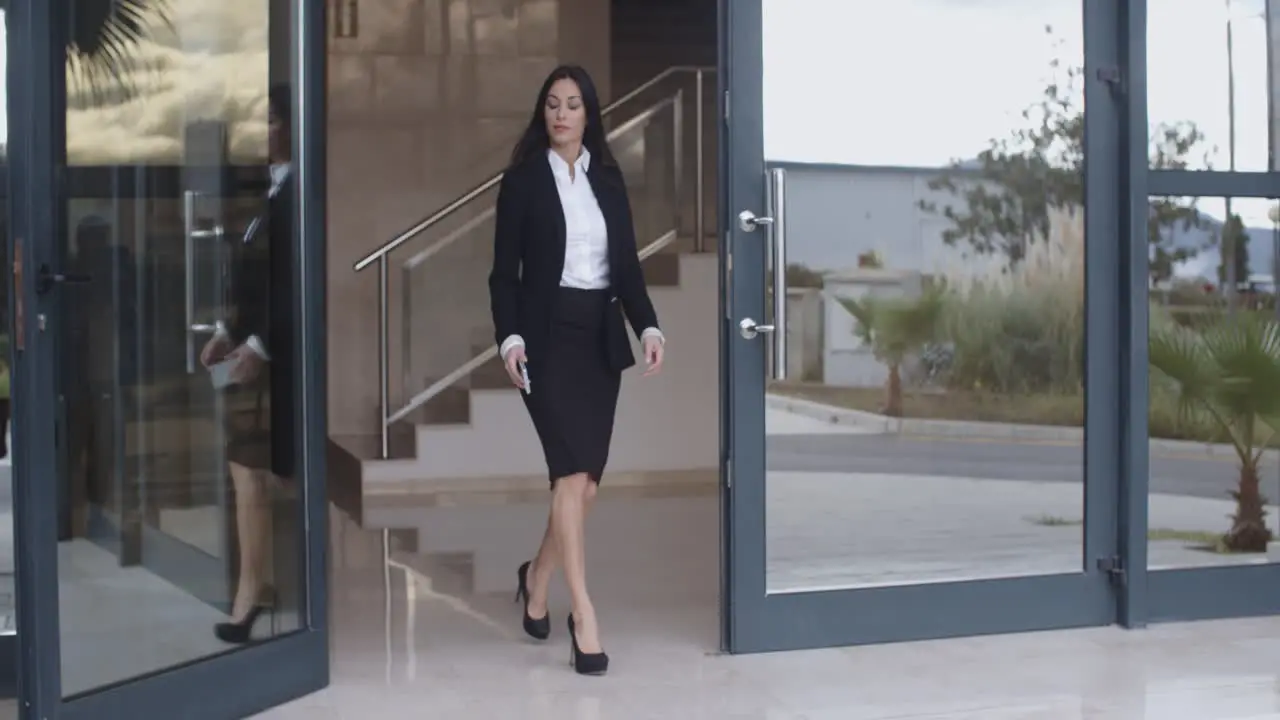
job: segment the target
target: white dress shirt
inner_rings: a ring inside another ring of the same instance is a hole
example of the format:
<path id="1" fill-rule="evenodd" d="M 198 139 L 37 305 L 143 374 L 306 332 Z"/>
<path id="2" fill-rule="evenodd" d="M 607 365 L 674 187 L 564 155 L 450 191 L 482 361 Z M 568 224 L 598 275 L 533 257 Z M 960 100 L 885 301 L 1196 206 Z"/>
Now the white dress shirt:
<path id="1" fill-rule="evenodd" d="M 560 286 L 581 289 L 604 289 L 610 287 L 607 226 L 596 197 L 586 176 L 591 160 L 590 153 L 584 146 L 572 167 L 553 149 L 547 150 L 547 157 L 552 169 L 566 225 L 566 243 L 564 265 Z M 511 349 L 525 344 L 520 335 L 511 335 L 504 340 L 500 348 L 500 354 L 504 359 Z M 664 342 L 662 332 L 656 326 L 644 329 L 640 338 L 655 337 Z"/>
<path id="2" fill-rule="evenodd" d="M 272 199 L 277 195 L 291 171 L 291 163 L 273 163 L 270 167 L 271 184 L 268 195 L 268 199 Z M 246 339 L 245 344 L 256 354 L 264 360 L 270 360 L 264 344 L 257 335 L 252 335 Z M 257 225 L 262 221 L 260 217 L 254 220 L 245 235 L 245 242 L 255 234 Z M 226 332 L 225 328 L 220 322 L 217 331 L 219 335 L 225 336 Z"/>

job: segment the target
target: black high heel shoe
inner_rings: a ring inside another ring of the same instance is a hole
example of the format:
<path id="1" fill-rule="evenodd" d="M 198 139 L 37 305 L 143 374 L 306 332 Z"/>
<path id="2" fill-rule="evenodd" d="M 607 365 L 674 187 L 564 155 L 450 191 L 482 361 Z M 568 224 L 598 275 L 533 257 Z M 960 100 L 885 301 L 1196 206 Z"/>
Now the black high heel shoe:
<path id="1" fill-rule="evenodd" d="M 515 601 L 520 602 L 522 598 L 524 602 L 523 623 L 523 628 L 527 634 L 536 639 L 543 640 L 548 638 L 551 630 L 549 617 L 549 613 L 541 618 L 534 619 L 528 614 L 529 596 L 527 581 L 528 573 L 532 561 L 527 561 L 518 568 L 518 586 Z"/>
<path id="2" fill-rule="evenodd" d="M 587 675 L 598 676 L 606 674 L 609 664 L 609 657 L 605 652 L 593 653 L 583 653 L 579 648 L 576 636 L 575 623 L 571 613 L 568 618 L 568 626 L 571 639 L 571 648 L 570 665 L 579 675 Z"/>
<path id="3" fill-rule="evenodd" d="M 218 623 L 214 629 L 215 635 L 224 642 L 232 644 L 248 644 L 252 639 L 252 630 L 259 616 L 265 611 L 271 615 L 272 636 L 275 634 L 275 611 L 276 599 L 274 589 L 267 585 L 260 593 L 258 602 L 254 605 L 240 622 L 232 622 Z"/>

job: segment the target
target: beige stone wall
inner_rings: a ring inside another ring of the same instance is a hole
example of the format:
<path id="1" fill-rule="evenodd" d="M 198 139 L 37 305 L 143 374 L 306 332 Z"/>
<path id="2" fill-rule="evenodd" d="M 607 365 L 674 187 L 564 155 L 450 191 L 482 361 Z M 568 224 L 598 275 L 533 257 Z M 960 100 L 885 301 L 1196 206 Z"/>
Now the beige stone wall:
<path id="1" fill-rule="evenodd" d="M 329 305 L 330 429 L 333 434 L 361 434 L 377 428 L 377 268 L 355 275 L 351 266 L 362 256 L 500 169 L 520 128 L 527 122 L 537 90 L 547 71 L 563 61 L 584 64 L 603 85 L 600 91 L 608 97 L 609 3 L 598 0 L 360 0 L 358 37 L 330 40 L 329 189 Z M 402 397 L 405 378 L 415 387 L 443 375 L 470 357 L 473 347 L 489 339 L 488 310 L 484 286 L 490 238 L 481 226 L 414 271 L 414 297 L 404 297 L 403 264 L 445 232 L 429 231 L 391 259 L 393 396 Z M 405 371 L 402 326 L 407 321 L 432 333 L 414 332 L 412 373 Z"/>

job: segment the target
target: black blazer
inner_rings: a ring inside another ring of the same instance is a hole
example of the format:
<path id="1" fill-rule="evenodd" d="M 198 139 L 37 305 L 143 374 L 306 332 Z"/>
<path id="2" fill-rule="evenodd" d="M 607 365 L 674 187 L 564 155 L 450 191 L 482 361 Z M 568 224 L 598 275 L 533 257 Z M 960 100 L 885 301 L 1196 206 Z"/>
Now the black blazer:
<path id="1" fill-rule="evenodd" d="M 282 477 L 293 476 L 295 454 L 293 349 L 295 293 L 294 268 L 297 263 L 294 234 L 294 181 L 292 173 L 282 183 L 276 194 L 266 200 L 262 211 L 239 236 L 231 237 L 230 288 L 228 299 L 231 311 L 227 324 L 228 334 L 237 345 L 256 335 L 271 359 L 252 389 L 258 394 L 256 431 L 269 433 L 272 472 Z"/>
<path id="2" fill-rule="evenodd" d="M 277 192 L 265 201 L 262 210 L 241 235 L 232 237 L 229 303 L 232 312 L 227 324 L 227 331 L 237 346 L 256 334 L 274 363 L 279 355 L 288 355 L 293 327 L 292 317 L 293 285 L 292 261 L 293 251 L 293 182 L 291 174 L 281 185 Z"/>
<path id="3" fill-rule="evenodd" d="M 551 166 L 546 155 L 539 153 L 507 171 L 501 183 L 496 208 L 493 267 L 489 277 L 491 307 L 497 344 L 516 333 L 524 339 L 530 363 L 537 363 L 552 322 L 552 309 L 563 272 L 566 248 L 566 222 Z M 609 362 L 620 371 L 636 363 L 622 318 L 623 310 L 637 337 L 648 327 L 659 327 L 640 264 L 630 204 L 621 170 L 593 159 L 586 174 L 605 220 L 609 245 L 610 286 L 613 300 L 607 324 Z"/>

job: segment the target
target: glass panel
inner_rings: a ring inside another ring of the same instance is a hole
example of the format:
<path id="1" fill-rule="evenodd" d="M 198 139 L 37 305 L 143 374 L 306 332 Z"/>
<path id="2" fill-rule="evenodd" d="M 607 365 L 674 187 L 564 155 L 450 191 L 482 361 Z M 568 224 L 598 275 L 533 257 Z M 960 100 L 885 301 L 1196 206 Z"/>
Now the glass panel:
<path id="1" fill-rule="evenodd" d="M 297 187 L 289 181 L 289 88 L 271 79 L 288 77 L 288 48 L 268 43 L 268 37 L 287 37 L 289 0 L 240 4 L 185 0 L 147 4 L 136 32 L 114 12 L 71 14 L 66 107 L 66 233 L 58 250 L 71 282 L 62 295 L 59 374 L 66 442 L 61 462 L 59 570 L 63 693 L 71 695 L 170 668 L 297 628 L 301 575 L 300 491 L 292 472 L 299 445 L 293 426 L 294 199 Z"/>
<path id="2" fill-rule="evenodd" d="M 392 277 L 392 297 L 400 299 L 391 309 L 400 313 L 402 333 L 393 340 L 401 343 L 400 400 L 392 403 L 395 412 L 429 389 L 429 399 L 410 417 L 425 423 L 467 422 L 470 409 L 468 389 L 511 386 L 496 356 L 478 370 L 456 378 L 450 375 L 494 347 L 486 277 L 492 266 L 493 221 L 497 191 L 495 187 L 394 251 L 390 261 L 401 269 L 398 277 Z M 667 87 L 614 113 L 608 136 L 611 148 L 623 172 L 631 203 L 638 246 L 646 259 L 643 266 L 650 286 L 669 286 L 678 283 L 678 253 L 692 250 L 692 235 L 684 230 L 677 198 L 689 193 L 681 193 L 681 166 L 676 156 L 680 149 L 676 128 L 689 103 L 682 86 L 693 78 L 678 77 Z M 680 122 L 685 136 L 691 130 Z"/>
<path id="3" fill-rule="evenodd" d="M 1147 86 L 1148 112 L 1153 140 L 1159 140 L 1161 151 L 1150 156 L 1151 168 L 1168 169 L 1266 171 L 1269 166 L 1269 120 L 1274 110 L 1267 67 L 1274 59 L 1269 48 L 1265 0 L 1150 0 L 1147 4 L 1148 22 L 1147 51 Z"/>
<path id="4" fill-rule="evenodd" d="M 779 592 L 1081 571 L 1083 500 L 1084 211 L 1082 185 L 1082 20 L 1079 0 L 1014 3 L 816 0 L 764 0 L 764 111 L 766 160 L 787 163 L 787 380 L 768 384 L 767 588 Z M 920 62 L 922 47 L 945 63 Z M 850 67 L 888 70 L 849 74 Z"/>
<path id="5" fill-rule="evenodd" d="M 1150 466 L 1148 562 L 1150 569 L 1270 562 L 1269 543 L 1280 528 L 1276 504 L 1280 501 L 1280 439 L 1274 408 L 1280 407 L 1280 348 L 1260 340 L 1280 331 L 1280 310 L 1277 306 L 1274 265 L 1280 240 L 1280 207 L 1273 199 L 1151 198 L 1160 244 L 1186 255 L 1168 275 L 1153 276 L 1150 303 Z M 1233 257 L 1239 282 L 1234 299 L 1225 292 L 1227 269 L 1223 257 Z"/>

